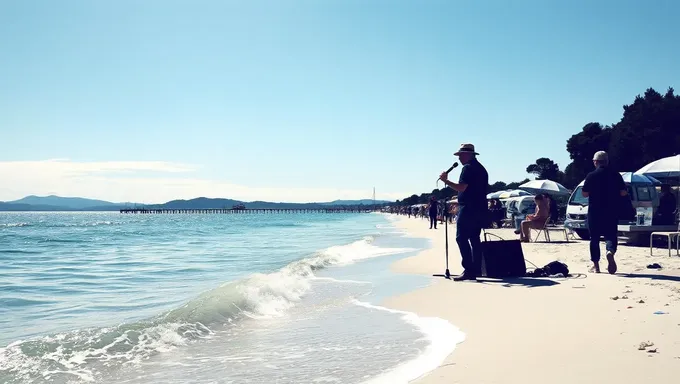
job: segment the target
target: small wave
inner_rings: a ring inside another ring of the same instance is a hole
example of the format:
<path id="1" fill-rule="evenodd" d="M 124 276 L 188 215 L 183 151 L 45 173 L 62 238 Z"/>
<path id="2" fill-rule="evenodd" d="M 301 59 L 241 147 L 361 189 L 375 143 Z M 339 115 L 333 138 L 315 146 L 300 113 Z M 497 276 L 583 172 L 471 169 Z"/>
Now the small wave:
<path id="1" fill-rule="evenodd" d="M 383 248 L 373 245 L 373 237 L 369 236 L 350 244 L 331 247 L 316 253 L 310 257 L 293 262 L 270 274 L 255 274 L 243 279 L 227 283 L 201 294 L 180 307 L 149 320 L 107 328 L 80 330 L 24 341 L 17 341 L 4 348 L 0 348 L 0 382 L 22 382 L 38 377 L 48 380 L 48 376 L 73 377 L 86 381 L 96 380 L 103 366 L 136 364 L 153 355 L 165 352 L 199 339 L 209 337 L 220 328 L 245 319 L 259 319 L 281 316 L 288 309 L 297 303 L 310 288 L 315 277 L 314 272 L 332 265 L 352 263 L 358 260 L 411 251 L 404 248 Z M 3 376 L 4 372 L 12 375 L 7 380 Z"/>
<path id="2" fill-rule="evenodd" d="M 78 239 L 60 238 L 46 238 L 42 240 L 41 239 L 40 243 L 46 243 L 44 242 L 51 243 L 82 243 L 86 241 Z"/>
<path id="3" fill-rule="evenodd" d="M 363 307 L 402 315 L 404 321 L 415 326 L 424 334 L 424 338 L 430 343 L 421 355 L 394 368 L 362 383 L 363 384 L 406 384 L 423 376 L 441 365 L 447 356 L 451 354 L 457 345 L 465 340 L 465 334 L 449 322 L 443 319 L 434 317 L 423 317 L 411 312 L 395 310 L 360 301 L 355 299 L 352 303 Z"/>
<path id="4" fill-rule="evenodd" d="M 54 228 L 67 228 L 82 227 L 111 226 L 124 224 L 122 222 L 110 221 L 94 221 L 88 222 L 88 221 L 76 223 L 48 223 L 41 221 L 33 223 L 22 222 L 16 223 L 0 223 L 0 228 L 27 227 Z"/>
<path id="5" fill-rule="evenodd" d="M 336 283 L 357 284 L 365 284 L 370 285 L 374 284 L 372 282 L 356 280 L 344 279 L 339 279 L 328 277 L 315 277 L 314 280 L 323 281 L 328 281 Z"/>
<path id="6" fill-rule="evenodd" d="M 84 381 L 94 381 L 99 375 L 96 365 L 107 366 L 117 363 L 125 365 L 133 363 L 138 363 L 156 353 L 166 352 L 186 344 L 187 339 L 207 336 L 212 333 L 204 327 L 175 324 L 154 324 L 137 323 L 117 327 L 74 331 L 27 341 L 18 341 L 0 349 L 0 380 L 4 371 L 12 375 L 2 381 L 8 383 L 20 383 L 34 380 L 37 376 L 47 381 L 61 377 L 76 377 Z"/>
<path id="7" fill-rule="evenodd" d="M 304 227 L 308 225 L 302 223 L 288 222 L 275 222 L 273 223 L 268 223 L 264 226 L 267 227 L 277 227 L 281 228 L 296 227 Z"/>
<path id="8" fill-rule="evenodd" d="M 43 252 L 37 251 L 21 250 L 15 249 L 0 249 L 0 254 L 40 254 Z"/>
<path id="9" fill-rule="evenodd" d="M 105 226 L 118 225 L 122 224 L 121 222 L 103 221 L 94 221 L 92 222 L 85 221 L 77 223 L 54 223 L 49 225 L 45 225 L 45 227 L 54 228 L 63 228 L 82 227 L 101 226 Z"/>
<path id="10" fill-rule="evenodd" d="M 104 226 L 117 225 L 121 224 L 120 222 L 104 221 L 96 221 L 94 222 L 82 224 L 85 226 Z"/>
<path id="11" fill-rule="evenodd" d="M 52 304 L 54 302 L 52 301 L 36 300 L 32 300 L 20 298 L 4 297 L 6 298 L 0 298 L 0 307 L 15 307 L 32 306 Z"/>

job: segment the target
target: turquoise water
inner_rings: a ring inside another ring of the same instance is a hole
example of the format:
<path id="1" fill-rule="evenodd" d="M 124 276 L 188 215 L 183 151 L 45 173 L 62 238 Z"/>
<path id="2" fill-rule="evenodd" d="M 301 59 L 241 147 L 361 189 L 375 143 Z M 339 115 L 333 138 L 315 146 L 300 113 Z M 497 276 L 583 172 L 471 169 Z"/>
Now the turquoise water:
<path id="1" fill-rule="evenodd" d="M 384 215 L 370 214 L 171 215 L 123 215 L 116 213 L 1 213 L 0 222 L 0 383 L 131 382 L 310 383 L 327 382 L 358 383 L 374 380 L 393 383 L 395 371 L 401 377 L 420 375 L 426 366 L 445 352 L 433 343 L 436 334 L 457 337 L 456 329 L 438 319 L 422 319 L 412 314 L 396 312 L 378 306 L 382 298 L 429 283 L 426 279 L 390 274 L 388 264 L 426 246 L 425 241 L 407 238 L 392 226 Z"/>

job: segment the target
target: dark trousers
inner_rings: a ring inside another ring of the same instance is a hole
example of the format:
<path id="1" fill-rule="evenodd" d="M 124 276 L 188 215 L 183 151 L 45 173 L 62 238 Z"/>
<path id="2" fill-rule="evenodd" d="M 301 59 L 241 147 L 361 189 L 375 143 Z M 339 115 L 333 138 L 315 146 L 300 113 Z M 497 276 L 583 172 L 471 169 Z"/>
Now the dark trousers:
<path id="1" fill-rule="evenodd" d="M 591 260 L 594 262 L 599 262 L 600 258 L 600 238 L 604 236 L 606 251 L 615 253 L 617 249 L 617 244 L 618 240 L 617 235 L 617 219 L 605 217 L 604 218 L 596 217 L 592 217 L 588 216 L 588 226 L 590 234 L 590 248 Z"/>
<path id="2" fill-rule="evenodd" d="M 462 265 L 466 274 L 477 276 L 481 271 L 481 264 L 482 252 L 480 236 L 485 219 L 484 211 L 476 211 L 467 207 L 461 206 L 459 212 L 457 223 L 456 241 L 458 245 L 462 259 Z"/>
<path id="3" fill-rule="evenodd" d="M 436 214 L 429 214 L 430 222 L 430 228 L 433 228 L 433 225 L 436 230 L 437 226 L 437 218 Z"/>

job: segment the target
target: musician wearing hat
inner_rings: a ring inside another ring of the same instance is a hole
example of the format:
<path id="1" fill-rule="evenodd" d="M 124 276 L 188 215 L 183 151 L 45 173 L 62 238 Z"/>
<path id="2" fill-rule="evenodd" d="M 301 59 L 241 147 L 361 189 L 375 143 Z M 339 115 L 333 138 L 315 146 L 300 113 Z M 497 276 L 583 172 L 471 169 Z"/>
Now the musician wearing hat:
<path id="1" fill-rule="evenodd" d="M 453 154 L 458 157 L 463 166 L 458 183 L 453 182 L 448 180 L 448 172 L 443 172 L 439 178 L 448 186 L 458 192 L 458 199 L 459 209 L 457 223 L 456 241 L 460 250 L 464 270 L 463 274 L 454 278 L 454 281 L 475 280 L 481 269 L 481 261 L 482 253 L 480 236 L 487 217 L 487 203 L 486 196 L 488 184 L 488 174 L 486 170 L 478 161 L 476 157 L 478 155 L 473 144 L 462 144 L 459 150 Z"/>

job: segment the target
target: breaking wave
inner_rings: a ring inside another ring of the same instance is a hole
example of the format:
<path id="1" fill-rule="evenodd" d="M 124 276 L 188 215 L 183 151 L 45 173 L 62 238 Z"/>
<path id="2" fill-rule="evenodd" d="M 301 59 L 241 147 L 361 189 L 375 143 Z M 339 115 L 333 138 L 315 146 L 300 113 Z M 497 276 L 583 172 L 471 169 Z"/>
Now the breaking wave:
<path id="1" fill-rule="evenodd" d="M 383 248 L 373 245 L 373 237 L 366 237 L 351 244 L 330 247 L 307 258 L 293 262 L 274 272 L 266 274 L 255 274 L 243 279 L 227 283 L 203 293 L 179 307 L 147 320 L 105 328 L 82 329 L 33 339 L 16 341 L 0 349 L 0 382 L 7 383 L 43 382 L 94 381 L 103 376 L 102 372 L 141 362 L 156 354 L 166 352 L 203 338 L 209 338 L 217 331 L 243 320 L 259 319 L 280 316 L 289 308 L 296 304 L 310 288 L 311 282 L 315 279 L 314 272 L 332 265 L 350 264 L 358 260 L 412 251 L 406 248 Z"/>

